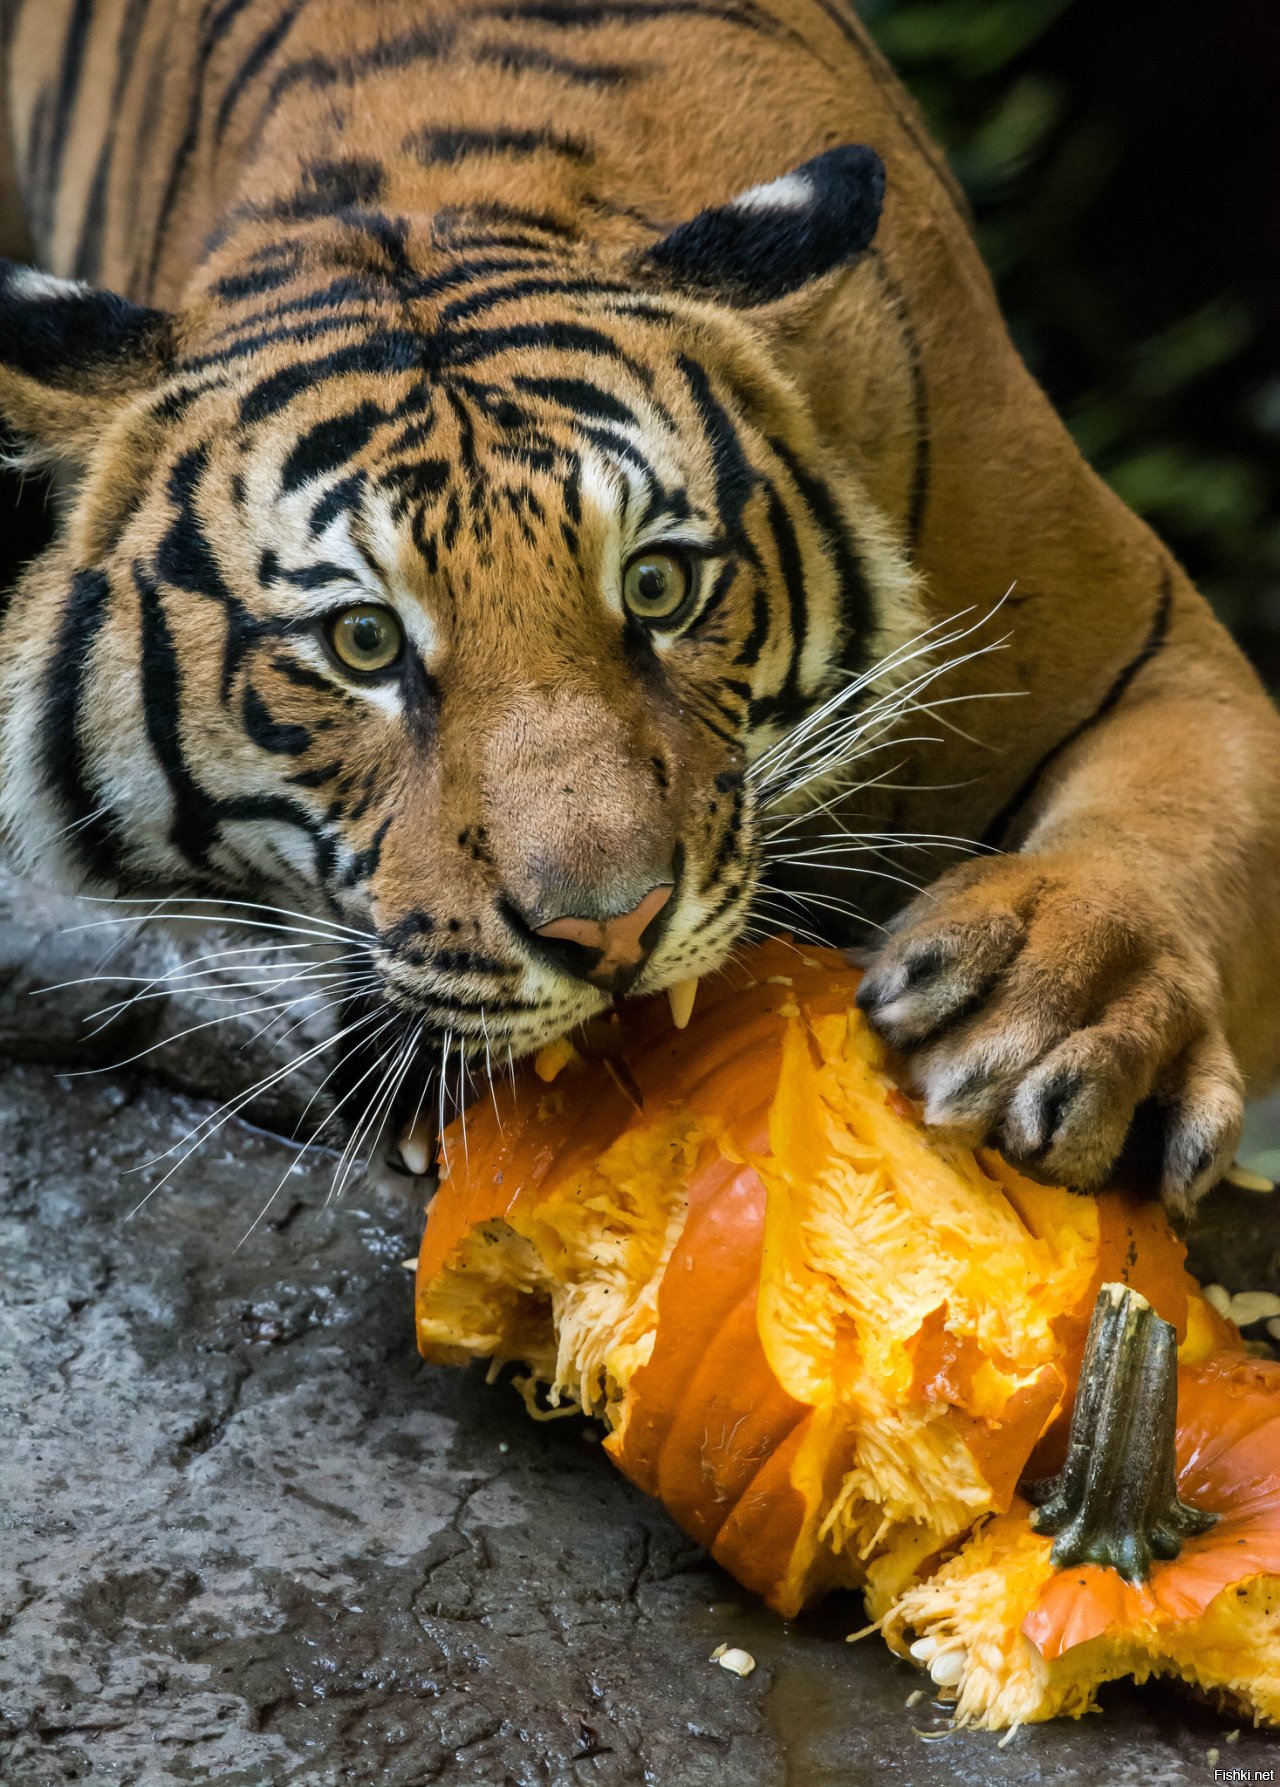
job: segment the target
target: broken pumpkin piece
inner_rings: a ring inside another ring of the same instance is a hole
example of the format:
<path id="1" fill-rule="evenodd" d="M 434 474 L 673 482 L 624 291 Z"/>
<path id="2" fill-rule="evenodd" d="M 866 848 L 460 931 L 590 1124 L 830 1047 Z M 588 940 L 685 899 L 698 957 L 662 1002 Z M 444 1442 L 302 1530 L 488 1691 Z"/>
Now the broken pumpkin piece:
<path id="1" fill-rule="evenodd" d="M 1020 1610 L 1012 1648 L 1034 1649 L 1019 1623 L 1033 1611 L 1052 1541 L 1032 1531 L 1017 1482 L 1062 1467 L 1073 1391 L 1100 1286 L 1114 1282 L 1140 1293 L 1197 1365 L 1241 1344 L 1231 1324 L 1205 1304 L 1185 1269 L 1183 1248 L 1158 1210 L 1114 1192 L 1090 1199 L 1028 1180 L 999 1158 L 929 1132 L 853 1002 L 860 976 L 839 956 L 773 941 L 702 986 L 685 1030 L 674 1029 L 665 998 L 631 1006 L 605 1061 L 583 1044 L 581 1059 L 549 1089 L 529 1070 L 469 1115 L 469 1145 L 444 1137 L 452 1171 L 430 1208 L 416 1285 L 419 1346 L 428 1359 L 518 1361 L 542 1383 L 547 1405 L 577 1407 L 605 1422 L 608 1455 L 739 1579 L 787 1617 L 830 1588 L 864 1588 L 874 1620 L 919 1594 L 1003 1521 L 1021 1573 L 1003 1596 Z M 943 1666 L 948 1688 L 968 1679 L 952 1659 Z"/>
<path id="2" fill-rule="evenodd" d="M 561 1072 L 579 1059 L 577 1051 L 566 1038 L 560 1038 L 545 1046 L 534 1056 L 533 1065 L 535 1074 L 543 1082 L 549 1084 L 555 1080 Z"/>
<path id="3" fill-rule="evenodd" d="M 1109 1286 L 1101 1299 L 1074 1411 L 1067 1460 L 1056 1481 L 1033 1491 L 1038 1509 L 1021 1500 L 976 1532 L 955 1555 L 891 1595 L 882 1610 L 884 1637 L 898 1653 L 919 1660 L 943 1650 L 964 1660 L 948 1687 L 958 1723 L 998 1727 L 1089 1711 L 1102 1683 L 1121 1677 L 1171 1677 L 1257 1721 L 1280 1722 L 1280 1367 L 1235 1353 L 1180 1367 L 1150 1316 Z M 1121 1432 L 1114 1398 L 1126 1396 L 1146 1414 Z"/>

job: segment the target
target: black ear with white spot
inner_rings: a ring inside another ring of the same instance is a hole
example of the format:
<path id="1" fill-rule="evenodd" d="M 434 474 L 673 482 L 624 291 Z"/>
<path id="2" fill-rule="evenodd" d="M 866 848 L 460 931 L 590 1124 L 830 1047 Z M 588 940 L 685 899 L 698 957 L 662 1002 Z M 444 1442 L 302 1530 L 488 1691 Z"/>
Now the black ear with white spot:
<path id="1" fill-rule="evenodd" d="M 161 380 L 174 352 L 173 321 L 166 313 L 135 304 L 123 297 L 0 259 L 0 417 L 21 435 L 55 454 L 75 454 L 101 425 L 108 412 Z"/>
<path id="2" fill-rule="evenodd" d="M 639 266 L 667 283 L 748 307 L 773 302 L 858 259 L 874 238 L 883 203 L 885 176 L 881 157 L 869 146 L 849 145 L 833 149 L 772 181 L 748 189 L 726 205 L 703 212 L 677 228 L 645 252 Z"/>

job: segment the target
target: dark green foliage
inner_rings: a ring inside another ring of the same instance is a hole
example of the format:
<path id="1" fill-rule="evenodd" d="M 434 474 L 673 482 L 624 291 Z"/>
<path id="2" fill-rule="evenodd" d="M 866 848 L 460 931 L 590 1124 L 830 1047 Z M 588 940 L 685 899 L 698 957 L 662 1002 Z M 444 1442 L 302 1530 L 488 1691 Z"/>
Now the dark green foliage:
<path id="1" fill-rule="evenodd" d="M 974 205 L 978 234 L 1016 340 L 1093 463 L 1171 544 L 1275 688 L 1280 685 L 1280 153 L 1280 13 L 1256 0 L 1122 0 L 860 0 L 859 10 L 927 113 Z"/>

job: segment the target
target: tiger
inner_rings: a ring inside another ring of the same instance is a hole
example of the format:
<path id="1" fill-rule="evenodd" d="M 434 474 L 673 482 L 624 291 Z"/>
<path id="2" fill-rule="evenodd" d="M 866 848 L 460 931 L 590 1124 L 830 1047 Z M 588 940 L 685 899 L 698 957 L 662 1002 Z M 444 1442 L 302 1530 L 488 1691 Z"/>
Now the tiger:
<path id="1" fill-rule="evenodd" d="M 953 175 L 848 0 L 5 0 L 0 418 L 59 492 L 55 539 L 22 575 L 0 622 L 0 824 L 23 869 L 77 892 L 315 918 L 355 962 L 345 1046 L 370 1069 L 411 1171 L 427 1171 L 427 1146 L 404 1112 L 446 1062 L 523 1056 L 664 988 L 678 1010 L 761 929 L 864 950 L 860 1003 L 939 1131 L 997 1145 L 1028 1173 L 1090 1191 L 1140 1151 L 1168 1207 L 1187 1212 L 1233 1157 L 1244 1099 L 1280 1062 L 1280 720 L 1257 678 L 1170 552 L 1090 469 L 1012 345 Z"/>

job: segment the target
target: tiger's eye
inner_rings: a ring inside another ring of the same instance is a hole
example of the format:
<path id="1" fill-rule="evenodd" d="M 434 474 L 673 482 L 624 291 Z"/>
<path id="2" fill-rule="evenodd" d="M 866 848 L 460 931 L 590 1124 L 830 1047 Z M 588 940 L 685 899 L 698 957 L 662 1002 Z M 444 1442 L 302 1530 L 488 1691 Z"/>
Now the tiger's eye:
<path id="1" fill-rule="evenodd" d="M 403 633 L 398 619 L 391 610 L 371 604 L 362 604 L 343 610 L 330 622 L 329 635 L 331 646 L 339 661 L 356 672 L 367 675 L 375 674 L 388 668 L 399 658 L 403 645 Z"/>
<path id="2" fill-rule="evenodd" d="M 693 573 L 688 559 L 674 551 L 655 551 L 635 555 L 626 565 L 623 578 L 623 600 L 626 607 L 637 619 L 649 622 L 669 621 L 679 613 L 693 589 Z"/>

